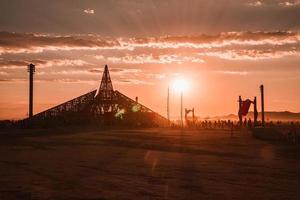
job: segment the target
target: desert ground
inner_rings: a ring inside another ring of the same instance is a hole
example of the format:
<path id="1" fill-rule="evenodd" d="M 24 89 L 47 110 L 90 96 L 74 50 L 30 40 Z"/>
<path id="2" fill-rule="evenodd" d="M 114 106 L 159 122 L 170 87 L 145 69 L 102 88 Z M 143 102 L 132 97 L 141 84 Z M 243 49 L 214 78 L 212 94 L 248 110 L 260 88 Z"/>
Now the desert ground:
<path id="1" fill-rule="evenodd" d="M 298 144 L 276 143 L 254 139 L 249 132 L 234 132 L 217 130 L 182 130 L 160 129 L 122 130 L 85 130 L 69 131 L 55 130 L 16 131 L 9 133 L 2 131 L 0 135 L 0 199 L 132 199 L 291 199 L 300 199 L 300 148 Z"/>

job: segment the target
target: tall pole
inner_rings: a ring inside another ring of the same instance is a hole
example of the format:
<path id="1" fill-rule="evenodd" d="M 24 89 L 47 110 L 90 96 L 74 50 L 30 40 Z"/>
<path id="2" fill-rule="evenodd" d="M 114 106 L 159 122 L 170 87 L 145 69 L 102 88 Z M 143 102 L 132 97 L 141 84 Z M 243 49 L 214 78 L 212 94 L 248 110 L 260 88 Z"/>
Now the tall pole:
<path id="1" fill-rule="evenodd" d="M 261 94 L 261 108 L 262 122 L 262 126 L 265 127 L 265 118 L 264 113 L 265 115 L 264 110 L 264 86 L 262 85 L 260 86 Z"/>
<path id="2" fill-rule="evenodd" d="M 195 125 L 195 120 L 194 107 L 192 110 L 192 113 L 193 125 Z"/>
<path id="3" fill-rule="evenodd" d="M 239 101 L 238 99 L 239 104 L 239 108 L 238 113 L 239 121 L 240 129 L 242 126 L 242 109 L 241 111 L 242 107 L 242 99 L 240 95 L 239 97 Z"/>
<path id="4" fill-rule="evenodd" d="M 181 126 L 183 129 L 183 91 L 181 91 Z"/>
<path id="5" fill-rule="evenodd" d="M 254 105 L 254 127 L 257 126 L 257 118 L 258 114 L 257 107 L 257 99 L 255 95 L 253 103 Z"/>
<path id="6" fill-rule="evenodd" d="M 33 75 L 35 71 L 35 65 L 31 63 L 32 64 L 28 65 L 29 79 L 29 117 L 30 119 L 33 115 Z"/>
<path id="7" fill-rule="evenodd" d="M 168 91 L 167 96 L 167 114 L 168 124 L 170 127 L 170 106 L 169 97 L 170 99 L 169 92 L 169 87 L 168 85 L 168 89 L 167 93 Z"/>

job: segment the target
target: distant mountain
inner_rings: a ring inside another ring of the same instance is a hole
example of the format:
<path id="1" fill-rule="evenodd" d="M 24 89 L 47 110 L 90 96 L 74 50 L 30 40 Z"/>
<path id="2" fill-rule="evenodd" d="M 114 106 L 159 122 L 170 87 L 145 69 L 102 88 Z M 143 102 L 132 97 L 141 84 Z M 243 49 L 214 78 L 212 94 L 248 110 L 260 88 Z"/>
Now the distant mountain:
<path id="1" fill-rule="evenodd" d="M 267 111 L 269 112 L 265 112 L 265 120 L 268 121 L 300 121 L 300 113 L 295 113 L 287 111 L 278 112 L 272 111 Z M 213 120 L 238 120 L 238 116 L 235 114 L 230 114 L 228 115 L 211 117 L 208 119 Z M 250 118 L 253 119 L 253 112 L 249 112 L 246 118 Z M 261 117 L 261 113 L 259 113 L 258 118 L 260 121 Z"/>

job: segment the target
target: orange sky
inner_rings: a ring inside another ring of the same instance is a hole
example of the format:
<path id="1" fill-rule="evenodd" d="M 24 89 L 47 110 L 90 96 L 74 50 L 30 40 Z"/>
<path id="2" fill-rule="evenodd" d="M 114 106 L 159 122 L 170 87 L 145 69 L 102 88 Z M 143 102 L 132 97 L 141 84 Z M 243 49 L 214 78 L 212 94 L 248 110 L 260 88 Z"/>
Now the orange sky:
<path id="1" fill-rule="evenodd" d="M 101 5 L 95 1 L 74 2 L 63 1 L 50 4 L 28 1 L 26 5 L 15 1 L 0 3 L 0 57 L 0 119 L 26 118 L 28 97 L 28 76 L 26 65 L 32 62 L 36 65 L 34 97 L 34 109 L 35 113 L 75 97 L 99 87 L 104 65 L 108 63 L 114 88 L 133 98 L 137 95 L 141 103 L 166 116 L 166 98 L 168 85 L 178 78 L 189 80 L 188 90 L 184 92 L 184 107 L 189 108 L 195 107 L 196 115 L 203 117 L 236 113 L 238 94 L 248 99 L 259 95 L 259 85 L 264 83 L 266 92 L 266 110 L 300 112 L 300 55 L 299 8 L 299 1 L 272 1 L 220 1 L 213 2 L 189 0 L 186 4 L 176 0 L 158 1 L 116 1 L 107 2 Z M 179 115 L 179 93 L 171 89 L 171 116 L 175 117 Z M 39 9 L 33 8 L 31 14 L 22 11 L 34 3 L 39 5 Z M 10 16 L 7 10 L 18 15 Z M 108 7 L 111 12 L 106 14 Z M 260 15 L 260 20 L 254 17 Z"/>

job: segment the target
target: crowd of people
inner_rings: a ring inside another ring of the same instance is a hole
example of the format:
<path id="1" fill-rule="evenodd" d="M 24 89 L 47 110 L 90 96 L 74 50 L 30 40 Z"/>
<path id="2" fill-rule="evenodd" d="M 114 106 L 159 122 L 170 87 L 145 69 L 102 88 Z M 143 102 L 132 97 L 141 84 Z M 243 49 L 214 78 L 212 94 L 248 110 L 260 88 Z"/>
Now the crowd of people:
<path id="1" fill-rule="evenodd" d="M 192 121 L 186 121 L 186 126 L 189 127 L 204 129 L 235 129 L 246 128 L 250 128 L 254 127 L 254 124 L 252 120 L 250 119 L 246 119 L 243 121 L 244 122 L 240 124 L 240 122 L 235 120 L 210 120 Z"/>
<path id="2" fill-rule="evenodd" d="M 262 123 L 261 121 L 255 122 L 250 118 L 246 118 L 241 122 L 237 120 L 198 120 L 192 121 L 194 120 L 188 120 L 185 122 L 184 127 L 189 128 L 199 129 L 216 130 L 228 130 L 232 131 L 243 130 L 250 130 L 253 128 L 258 127 L 262 127 Z M 300 122 L 298 121 L 293 122 L 281 121 L 266 121 L 264 127 L 271 128 L 275 129 L 281 133 L 284 139 L 295 142 L 300 139 Z M 179 125 L 176 126 L 180 126 L 180 122 L 176 124 L 179 124 Z"/>

